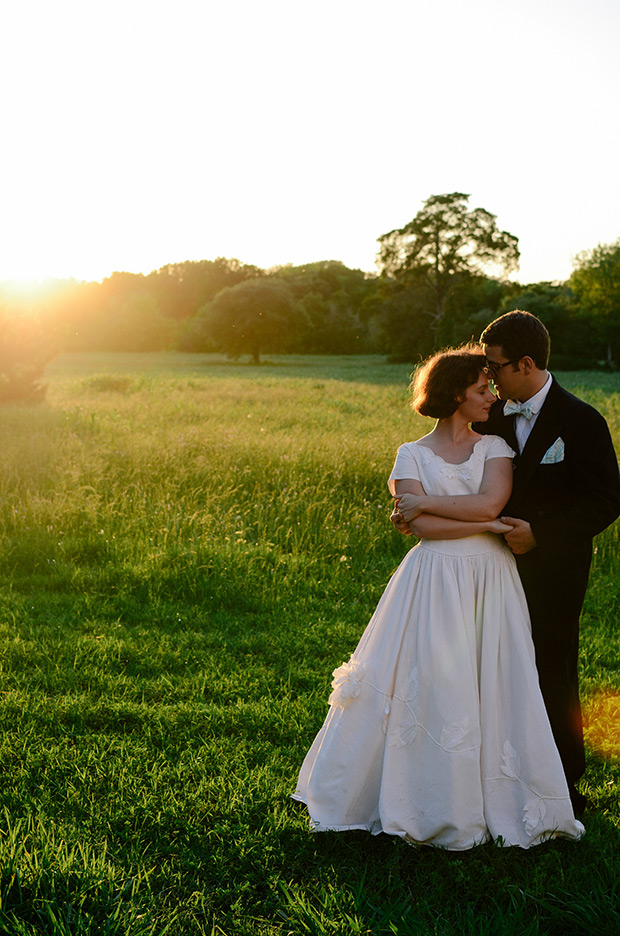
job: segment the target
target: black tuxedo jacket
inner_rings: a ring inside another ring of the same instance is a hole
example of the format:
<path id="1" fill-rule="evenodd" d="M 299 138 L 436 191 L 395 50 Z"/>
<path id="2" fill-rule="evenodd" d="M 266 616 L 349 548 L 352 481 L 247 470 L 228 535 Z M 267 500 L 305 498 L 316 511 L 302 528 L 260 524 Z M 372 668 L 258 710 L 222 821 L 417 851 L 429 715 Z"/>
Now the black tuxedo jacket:
<path id="1" fill-rule="evenodd" d="M 498 401 L 492 406 L 489 421 L 475 425 L 478 432 L 502 436 L 515 451 L 513 491 L 502 515 L 528 520 L 538 547 L 515 558 L 529 607 L 540 684 L 555 738 L 569 783 L 574 783 L 583 773 L 585 765 L 578 686 L 579 617 L 586 592 L 592 553 L 592 538 L 610 524 L 620 513 L 620 481 L 616 456 L 606 422 L 595 409 L 566 391 L 554 379 L 521 455 L 515 437 L 515 416 L 503 416 L 504 402 Z"/>
<path id="2" fill-rule="evenodd" d="M 616 455 L 607 425 L 601 414 L 591 406 L 563 389 L 553 377 L 553 382 L 522 453 L 519 456 L 514 427 L 516 416 L 503 416 L 504 401 L 498 401 L 493 405 L 488 422 L 475 425 L 475 429 L 484 434 L 495 434 L 503 437 L 516 452 L 512 495 L 502 514 L 529 521 L 540 553 L 569 554 L 584 547 L 591 548 L 592 537 L 607 527 L 620 513 L 620 480 Z M 547 454 L 558 440 L 555 457 Z"/>

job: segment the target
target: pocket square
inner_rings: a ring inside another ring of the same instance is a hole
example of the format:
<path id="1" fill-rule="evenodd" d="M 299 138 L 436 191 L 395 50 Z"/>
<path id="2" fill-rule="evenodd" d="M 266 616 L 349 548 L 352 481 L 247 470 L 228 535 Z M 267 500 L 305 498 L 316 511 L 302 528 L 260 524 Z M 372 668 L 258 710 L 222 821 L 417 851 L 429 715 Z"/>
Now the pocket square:
<path id="1" fill-rule="evenodd" d="M 563 461 L 565 454 L 565 444 L 562 438 L 560 436 L 549 448 L 541 460 L 541 464 L 555 464 Z"/>

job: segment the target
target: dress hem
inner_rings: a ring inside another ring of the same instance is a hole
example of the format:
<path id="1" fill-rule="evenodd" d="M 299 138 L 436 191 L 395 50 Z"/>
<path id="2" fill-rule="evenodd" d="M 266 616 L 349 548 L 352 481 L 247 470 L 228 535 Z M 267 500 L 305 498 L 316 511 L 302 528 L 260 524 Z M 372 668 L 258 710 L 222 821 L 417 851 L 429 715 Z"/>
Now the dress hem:
<path id="1" fill-rule="evenodd" d="M 379 823 L 375 824 L 323 825 L 310 817 L 311 832 L 315 833 L 361 831 L 377 836 L 383 834 L 394 836 L 402 839 L 407 844 L 413 847 L 427 847 L 456 852 L 468 851 L 481 846 L 491 844 L 499 848 L 518 848 L 525 850 L 559 839 L 577 842 L 581 840 L 585 834 L 585 828 L 580 822 L 576 821 L 576 825 L 580 828 L 580 835 L 575 835 L 557 830 L 550 829 L 540 833 L 527 844 L 506 842 L 501 834 L 494 838 L 489 831 L 485 837 L 473 840 L 470 844 L 457 845 L 446 845 L 429 840 L 417 840 L 405 831 L 394 831 L 386 832 Z M 300 793 L 296 792 L 289 797 L 307 807 L 306 801 Z"/>

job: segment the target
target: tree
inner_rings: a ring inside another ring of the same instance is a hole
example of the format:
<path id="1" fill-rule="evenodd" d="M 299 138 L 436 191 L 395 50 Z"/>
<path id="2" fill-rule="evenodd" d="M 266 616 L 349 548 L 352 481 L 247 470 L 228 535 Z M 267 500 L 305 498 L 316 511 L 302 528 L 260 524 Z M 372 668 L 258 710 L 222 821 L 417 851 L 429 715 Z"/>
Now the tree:
<path id="1" fill-rule="evenodd" d="M 236 358 L 245 353 L 249 353 L 256 364 L 260 363 L 260 352 L 280 350 L 292 339 L 300 314 L 294 310 L 291 294 L 283 285 L 267 279 L 260 278 L 246 281 L 220 291 L 198 314 L 194 332 L 230 357 Z M 202 350 L 196 346 L 193 350 Z"/>
<path id="2" fill-rule="evenodd" d="M 604 348 L 607 365 L 611 368 L 620 351 L 620 238 L 611 245 L 599 245 L 592 250 L 583 252 L 576 257 L 574 270 L 568 282 L 576 295 L 582 311 L 587 316 L 589 325 L 594 327 Z"/>
<path id="3" fill-rule="evenodd" d="M 45 303 L 46 318 L 55 331 L 60 345 L 66 350 L 116 350 L 141 351 L 174 348 L 181 334 L 186 335 L 186 323 L 210 300 L 224 288 L 245 280 L 262 276 L 262 270 L 233 259 L 218 258 L 214 261 L 201 260 L 170 264 L 146 275 L 115 271 L 101 282 L 62 284 Z M 36 303 L 41 309 L 42 299 Z"/>
<path id="4" fill-rule="evenodd" d="M 416 276 L 413 272 L 406 277 L 390 278 L 380 277 L 376 294 L 365 303 L 367 311 L 374 321 L 380 350 L 388 355 L 389 359 L 394 362 L 412 362 L 426 357 L 437 345 L 430 328 L 427 312 L 428 306 L 428 288 L 421 273 Z"/>
<path id="5" fill-rule="evenodd" d="M 405 277 L 380 278 L 377 291 L 367 306 L 381 337 L 380 349 L 388 354 L 391 360 L 412 362 L 423 358 L 440 346 L 453 345 L 477 339 L 484 328 L 495 318 L 506 299 L 521 288 L 516 284 L 476 274 L 462 274 L 447 298 L 445 313 L 439 331 L 432 331 L 428 313 L 429 289 L 423 271 L 412 272 Z"/>
<path id="6" fill-rule="evenodd" d="M 376 292 L 376 277 L 357 269 L 351 269 L 339 261 L 328 260 L 315 262 L 299 266 L 285 266 L 268 271 L 272 278 L 285 284 L 293 295 L 306 328 L 297 330 L 294 350 L 303 353 L 338 354 L 365 353 L 368 349 L 368 324 L 364 309 L 364 301 Z"/>
<path id="7" fill-rule="evenodd" d="M 63 350 L 126 351 L 142 351 L 167 350 L 174 346 L 179 327 L 173 319 L 162 315 L 157 302 L 146 290 L 144 277 L 135 276 L 133 280 L 129 279 L 134 274 L 115 274 L 103 283 L 82 283 L 75 286 L 73 296 L 68 296 L 60 307 L 56 309 L 50 323 Z M 123 287 L 116 289 L 111 288 L 114 283 Z"/>
<path id="8" fill-rule="evenodd" d="M 601 355 L 601 345 L 600 338 L 592 328 L 584 328 L 584 317 L 573 291 L 567 283 L 559 282 L 539 282 L 519 287 L 501 303 L 498 314 L 519 309 L 528 311 L 535 315 L 545 324 L 551 335 L 551 352 L 550 363 L 551 369 L 565 370 L 588 369 L 596 367 Z"/>
<path id="9" fill-rule="evenodd" d="M 242 263 L 236 259 L 228 259 L 220 257 L 215 260 L 186 261 L 167 265 L 149 274 L 146 278 L 146 284 L 149 294 L 156 299 L 163 316 L 178 320 L 187 320 L 223 289 L 248 279 L 260 277 L 264 273 L 260 268 Z"/>
<path id="10" fill-rule="evenodd" d="M 160 312 L 156 300 L 146 293 L 137 293 L 120 302 L 110 302 L 107 308 L 106 323 L 108 327 L 107 349 L 123 351 L 152 351 L 167 350 L 173 347 L 178 325 L 173 319 L 164 317 Z"/>
<path id="11" fill-rule="evenodd" d="M 468 276 L 499 271 L 505 275 L 518 268 L 519 251 L 517 237 L 498 229 L 495 216 L 482 208 L 468 209 L 467 204 L 470 196 L 462 193 L 431 196 L 425 201 L 423 209 L 406 226 L 378 237 L 380 248 L 377 261 L 381 274 L 390 279 L 406 279 L 413 276 L 418 284 L 418 296 L 422 288 L 426 290 L 425 304 L 432 331 L 439 340 L 449 297 L 459 283 Z"/>

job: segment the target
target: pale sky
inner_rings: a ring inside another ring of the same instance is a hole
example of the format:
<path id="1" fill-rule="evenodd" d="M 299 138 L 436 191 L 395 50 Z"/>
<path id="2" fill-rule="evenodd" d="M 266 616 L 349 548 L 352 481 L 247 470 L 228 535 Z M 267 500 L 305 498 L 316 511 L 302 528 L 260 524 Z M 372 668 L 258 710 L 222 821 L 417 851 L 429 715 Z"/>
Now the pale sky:
<path id="1" fill-rule="evenodd" d="M 459 191 L 471 194 L 470 204 L 496 214 L 499 227 L 520 238 L 522 282 L 568 278 L 575 254 L 620 237 L 620 53 L 620 1 L 612 0 L 135 0 L 18 0 L 0 12 L 1 145 L 0 150 L 0 279 L 48 276 L 98 280 L 117 270 L 147 273 L 167 263 L 225 256 L 263 267 L 328 259 L 374 271 L 378 236 L 410 221 L 430 195 Z"/>

